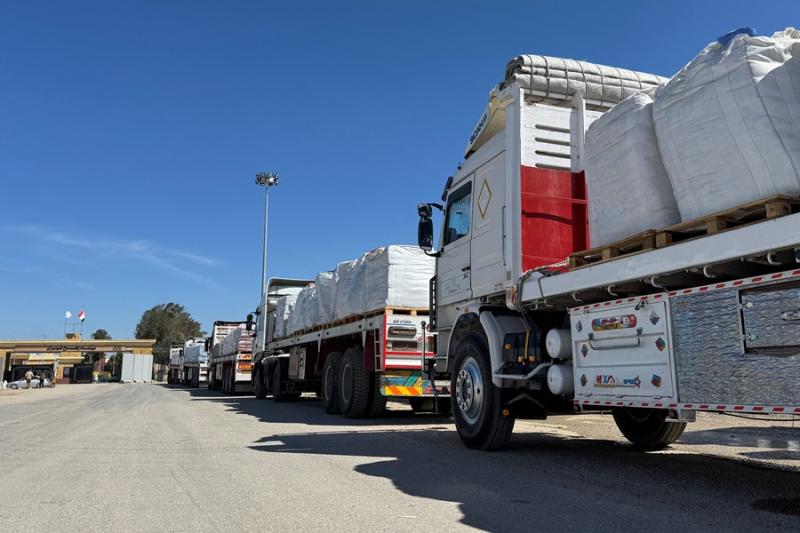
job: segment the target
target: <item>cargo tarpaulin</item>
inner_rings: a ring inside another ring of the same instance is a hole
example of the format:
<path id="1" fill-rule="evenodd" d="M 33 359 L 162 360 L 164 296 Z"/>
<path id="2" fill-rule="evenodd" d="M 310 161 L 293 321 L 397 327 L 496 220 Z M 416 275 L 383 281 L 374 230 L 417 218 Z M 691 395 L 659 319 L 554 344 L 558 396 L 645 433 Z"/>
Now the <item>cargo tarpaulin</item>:
<path id="1" fill-rule="evenodd" d="M 597 110 L 609 109 L 626 98 L 640 91 L 655 87 L 667 81 L 667 79 L 651 74 L 575 60 L 538 55 L 520 55 L 508 62 L 505 72 L 505 79 L 501 87 L 517 82 L 532 101 L 558 105 L 569 99 L 579 91 L 584 95 L 588 109 Z"/>

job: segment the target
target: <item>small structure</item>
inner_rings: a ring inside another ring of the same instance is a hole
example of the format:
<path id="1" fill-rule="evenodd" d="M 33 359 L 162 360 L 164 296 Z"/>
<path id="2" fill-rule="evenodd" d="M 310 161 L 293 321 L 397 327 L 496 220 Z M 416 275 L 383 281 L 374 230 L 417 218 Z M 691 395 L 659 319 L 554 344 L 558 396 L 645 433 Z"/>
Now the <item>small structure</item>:
<path id="1" fill-rule="evenodd" d="M 69 332 L 64 339 L 42 340 L 0 340 L 0 378 L 10 381 L 22 378 L 28 369 L 46 376 L 58 383 L 67 383 L 90 382 L 92 378 L 92 364 L 83 364 L 84 353 L 90 352 L 113 353 L 123 352 L 122 381 L 151 381 L 152 377 L 153 357 L 152 352 L 156 339 L 81 339 L 79 334 Z"/>

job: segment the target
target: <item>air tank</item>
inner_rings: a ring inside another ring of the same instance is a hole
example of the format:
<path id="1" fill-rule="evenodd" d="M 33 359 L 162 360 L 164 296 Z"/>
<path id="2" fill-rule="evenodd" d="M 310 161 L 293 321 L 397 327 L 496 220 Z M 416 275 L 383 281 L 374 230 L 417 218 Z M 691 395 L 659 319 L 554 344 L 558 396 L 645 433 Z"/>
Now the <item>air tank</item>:
<path id="1" fill-rule="evenodd" d="M 549 356 L 554 359 L 571 359 L 572 355 L 572 343 L 570 330 L 566 329 L 552 329 L 547 333 L 545 341 L 546 349 Z"/>

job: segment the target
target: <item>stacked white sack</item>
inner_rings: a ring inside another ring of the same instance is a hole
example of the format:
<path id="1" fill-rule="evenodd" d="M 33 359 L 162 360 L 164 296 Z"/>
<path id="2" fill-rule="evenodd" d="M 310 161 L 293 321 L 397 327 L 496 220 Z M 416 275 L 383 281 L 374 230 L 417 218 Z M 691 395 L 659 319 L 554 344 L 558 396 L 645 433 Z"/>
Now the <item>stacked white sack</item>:
<path id="1" fill-rule="evenodd" d="M 317 305 L 316 292 L 316 288 L 313 282 L 312 282 L 298 293 L 297 299 L 293 310 L 289 318 L 287 328 L 288 335 L 304 330 L 313 326 L 314 317 L 319 313 Z"/>
<path id="2" fill-rule="evenodd" d="M 184 363 L 189 363 L 208 362 L 208 355 L 206 351 L 204 341 L 190 343 L 184 347 L 183 357 Z"/>
<path id="3" fill-rule="evenodd" d="M 231 355 L 237 353 L 248 352 L 252 351 L 254 333 L 243 328 L 237 328 L 227 335 L 220 344 L 221 344 L 221 355 Z"/>
<path id="4" fill-rule="evenodd" d="M 281 338 L 288 335 L 288 331 L 287 327 L 289 318 L 291 315 L 295 306 L 297 295 L 295 294 L 288 294 L 282 297 L 276 302 L 275 325 L 273 333 L 273 338 Z"/>
<path id="5" fill-rule="evenodd" d="M 364 304 L 361 313 L 388 307 L 405 308 L 427 308 L 429 304 L 429 283 L 435 272 L 435 262 L 418 247 L 409 246 L 392 245 L 375 249 L 364 256 L 365 273 L 364 280 Z"/>
<path id="6" fill-rule="evenodd" d="M 681 216 L 686 221 L 738 205 L 778 194 L 800 195 L 800 56 L 800 31 L 790 28 L 769 38 L 738 35 L 725 46 L 716 42 L 709 45 L 656 93 L 654 108 L 655 130 L 663 161 L 670 178 Z"/>
<path id="7" fill-rule="evenodd" d="M 668 80 L 655 75 L 575 60 L 537 55 L 519 55 L 507 63 L 503 87 L 517 81 L 531 100 L 555 105 L 562 104 L 579 91 L 583 92 L 588 110 L 607 110 L 631 95 L 643 90 L 656 87 Z"/>
<path id="8" fill-rule="evenodd" d="M 631 96 L 591 124 L 586 134 L 585 157 L 585 169 L 588 191 L 591 246 L 602 246 L 649 229 L 660 228 L 680 221 L 680 216 L 667 173 L 662 163 L 655 135 L 652 114 L 654 89 Z"/>
<path id="9" fill-rule="evenodd" d="M 336 271 L 320 272 L 315 278 L 314 284 L 317 290 L 317 297 L 318 313 L 315 325 L 320 325 L 333 321 L 336 290 Z"/>
<path id="10" fill-rule="evenodd" d="M 354 260 L 342 262 L 337 265 L 335 273 L 336 279 L 336 286 L 334 306 L 334 319 L 339 320 L 353 315 L 362 313 L 365 305 L 364 296 L 364 254 L 358 258 Z"/>

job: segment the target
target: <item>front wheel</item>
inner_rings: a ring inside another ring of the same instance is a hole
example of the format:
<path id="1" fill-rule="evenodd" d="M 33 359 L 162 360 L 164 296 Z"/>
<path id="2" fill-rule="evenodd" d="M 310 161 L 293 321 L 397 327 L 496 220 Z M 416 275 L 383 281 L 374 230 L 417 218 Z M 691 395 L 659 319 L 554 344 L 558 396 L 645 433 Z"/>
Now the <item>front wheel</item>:
<path id="1" fill-rule="evenodd" d="M 473 335 L 462 340 L 457 347 L 451 381 L 452 405 L 454 419 L 459 436 L 464 444 L 470 448 L 486 450 L 498 450 L 506 446 L 513 430 L 515 419 L 508 410 L 502 407 L 502 390 L 493 384 L 487 348 L 480 338 Z"/>
<path id="2" fill-rule="evenodd" d="M 686 427 L 686 422 L 675 422 L 667 421 L 668 411 L 661 409 L 631 408 L 615 408 L 613 412 L 613 417 L 616 424 L 625 438 L 631 442 L 637 449 L 648 451 L 661 449 L 676 441 L 683 433 Z"/>

